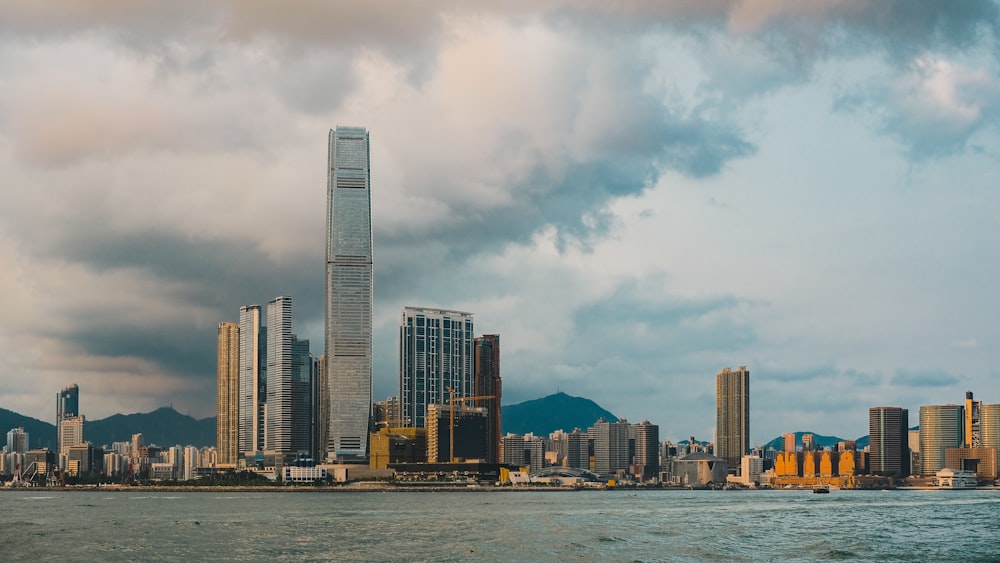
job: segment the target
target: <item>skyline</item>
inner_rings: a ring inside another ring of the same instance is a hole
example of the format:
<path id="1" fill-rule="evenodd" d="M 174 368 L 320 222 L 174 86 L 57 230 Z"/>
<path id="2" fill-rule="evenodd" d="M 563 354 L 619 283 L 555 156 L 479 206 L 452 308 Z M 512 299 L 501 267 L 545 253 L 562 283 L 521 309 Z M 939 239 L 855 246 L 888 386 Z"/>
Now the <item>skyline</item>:
<path id="1" fill-rule="evenodd" d="M 69 10 L 5 2 L 0 42 L 0 166 L 5 176 L 0 223 L 0 353 L 7 360 L 0 383 L 0 407 L 52 421 L 51 393 L 75 382 L 83 389 L 79 410 L 94 418 L 172 405 L 199 418 L 215 414 L 216 326 L 262 295 L 290 295 L 296 301 L 296 331 L 315 344 L 323 340 L 324 134 L 336 125 L 360 125 L 370 132 L 375 286 L 373 399 L 398 394 L 398 317 L 404 305 L 472 311 L 477 333 L 502 335 L 504 402 L 511 404 L 565 390 L 594 399 L 620 416 L 657 423 L 664 437 L 712 436 L 715 374 L 725 366 L 745 365 L 752 371 L 751 444 L 800 428 L 847 437 L 866 435 L 868 407 L 958 403 L 969 389 L 985 402 L 999 403 L 997 297 L 1000 203 L 997 188 L 1000 20 L 996 2 L 930 3 L 917 10 L 898 2 L 676 2 L 615 6 L 557 1 L 499 6 L 399 5 L 384 11 L 294 3 L 276 7 L 217 2 L 171 9 L 94 2 Z"/>

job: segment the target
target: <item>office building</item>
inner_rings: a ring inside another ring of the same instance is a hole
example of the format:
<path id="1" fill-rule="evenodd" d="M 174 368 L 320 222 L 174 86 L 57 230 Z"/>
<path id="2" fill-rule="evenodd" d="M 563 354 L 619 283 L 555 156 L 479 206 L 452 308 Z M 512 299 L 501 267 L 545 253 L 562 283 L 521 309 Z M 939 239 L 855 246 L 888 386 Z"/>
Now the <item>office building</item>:
<path id="1" fill-rule="evenodd" d="M 576 427 L 573 432 L 566 435 L 566 452 L 564 465 L 569 468 L 590 470 L 590 452 L 591 446 L 589 434 L 582 431 Z"/>
<path id="2" fill-rule="evenodd" d="M 76 416 L 66 417 L 59 421 L 58 432 L 59 454 L 61 462 L 68 455 L 70 447 L 75 446 L 84 442 L 84 431 L 85 417 L 81 415 Z"/>
<path id="3" fill-rule="evenodd" d="M 452 398 L 470 397 L 474 395 L 473 366 L 473 314 L 464 312 L 428 308 L 406 307 L 402 312 L 400 327 L 400 398 L 402 417 L 407 427 L 427 427 L 428 406 L 432 404 L 447 405 Z"/>
<path id="4" fill-rule="evenodd" d="M 313 460 L 320 459 L 318 435 L 317 399 L 318 387 L 318 360 L 310 354 L 310 341 L 306 339 L 299 339 L 293 333 L 292 337 L 291 406 L 291 452 L 298 454 L 308 453 L 308 457 Z"/>
<path id="5" fill-rule="evenodd" d="M 29 451 L 29 433 L 22 427 L 18 427 L 10 430 L 7 434 L 7 453 L 24 453 Z"/>
<path id="6" fill-rule="evenodd" d="M 57 395 L 57 409 L 56 424 L 58 455 L 64 458 L 68 451 L 68 447 L 76 444 L 77 442 L 64 444 L 63 437 L 62 422 L 65 420 L 74 419 L 80 415 L 79 404 L 79 388 L 77 384 L 73 384 L 60 391 Z M 74 428 L 67 431 L 67 435 L 70 440 L 75 439 L 76 425 L 78 423 L 74 423 Z M 79 438 L 82 443 L 82 419 L 79 423 Z"/>
<path id="7" fill-rule="evenodd" d="M 869 455 L 870 473 L 881 476 L 904 477 L 910 475 L 910 455 L 908 447 L 908 409 L 896 407 L 871 407 L 869 411 L 869 434 L 870 438 Z"/>
<path id="8" fill-rule="evenodd" d="M 716 426 L 715 455 L 726 461 L 727 467 L 735 471 L 740 465 L 742 457 L 749 452 L 750 426 L 750 397 L 749 370 L 744 366 L 740 366 L 736 371 L 725 367 L 716 376 L 717 393 L 716 398 Z"/>
<path id="9" fill-rule="evenodd" d="M 220 462 L 224 464 L 237 464 L 239 449 L 239 326 L 232 322 L 220 322 L 217 331 L 217 446 Z"/>
<path id="10" fill-rule="evenodd" d="M 292 445 L 292 430 L 291 426 L 292 412 L 292 305 L 290 297 L 282 296 L 269 300 L 266 311 L 267 341 L 266 364 L 266 414 L 264 450 L 285 454 L 294 452 Z"/>
<path id="11" fill-rule="evenodd" d="M 647 419 L 632 427 L 635 436 L 634 475 L 644 481 L 655 478 L 659 473 L 659 425 L 651 424 Z"/>
<path id="12" fill-rule="evenodd" d="M 239 335 L 239 455 L 243 456 L 248 452 L 255 452 L 264 450 L 264 411 L 266 400 L 266 332 L 261 315 L 260 305 L 244 305 L 240 308 Z"/>
<path id="13" fill-rule="evenodd" d="M 372 360 L 373 268 L 371 216 L 369 134 L 366 129 L 355 127 L 338 127 L 329 133 L 328 152 L 325 343 L 326 409 L 326 457 L 331 461 L 362 461 L 366 459 L 371 406 Z"/>
<path id="14" fill-rule="evenodd" d="M 962 447 L 963 443 L 964 409 L 962 405 L 926 405 L 920 407 L 919 415 L 921 476 L 928 477 L 933 476 L 946 465 L 946 449 Z"/>
<path id="15" fill-rule="evenodd" d="M 783 451 L 788 452 L 792 452 L 796 451 L 796 437 L 795 433 L 787 433 L 783 435 Z"/>
<path id="16" fill-rule="evenodd" d="M 629 447 L 630 429 L 631 425 L 626 421 L 611 422 L 601 418 L 593 426 L 588 429 L 588 434 L 593 443 L 594 472 L 604 477 L 609 477 L 628 470 L 630 464 Z"/>
<path id="17" fill-rule="evenodd" d="M 500 343 L 498 334 L 480 336 L 474 339 L 474 396 L 489 397 L 475 401 L 476 406 L 486 408 L 488 413 L 487 418 L 487 425 L 488 445 L 486 463 L 496 463 L 499 459 L 499 455 L 501 428 L 501 407 L 502 385 L 500 374 Z"/>
<path id="18" fill-rule="evenodd" d="M 964 416 L 965 414 L 964 427 L 964 446 L 967 448 L 977 448 L 982 446 L 981 435 L 981 412 L 982 402 L 973 398 L 973 393 L 969 390 L 966 394 Z"/>

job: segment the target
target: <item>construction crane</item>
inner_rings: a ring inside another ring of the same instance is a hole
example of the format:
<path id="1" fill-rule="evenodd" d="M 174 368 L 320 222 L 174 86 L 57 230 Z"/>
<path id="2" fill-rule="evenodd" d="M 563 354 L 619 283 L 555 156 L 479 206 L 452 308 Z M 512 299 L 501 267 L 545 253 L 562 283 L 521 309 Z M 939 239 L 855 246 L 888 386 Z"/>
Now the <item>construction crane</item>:
<path id="1" fill-rule="evenodd" d="M 465 403 L 463 402 L 491 399 L 495 399 L 496 395 L 483 395 L 463 397 L 455 397 L 455 389 L 445 386 L 450 395 L 448 400 L 449 404 L 449 431 L 450 463 L 455 463 L 456 459 L 454 453 L 454 411 L 456 402 Z"/>

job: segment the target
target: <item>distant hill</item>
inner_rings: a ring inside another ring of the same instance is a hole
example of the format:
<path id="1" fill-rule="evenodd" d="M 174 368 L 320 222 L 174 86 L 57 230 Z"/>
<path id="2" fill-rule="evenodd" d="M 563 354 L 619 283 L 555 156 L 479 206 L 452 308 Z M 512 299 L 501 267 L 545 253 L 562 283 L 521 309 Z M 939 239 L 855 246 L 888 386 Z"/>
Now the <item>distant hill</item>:
<path id="1" fill-rule="evenodd" d="M 216 417 L 199 420 L 180 413 L 169 407 L 162 407 L 149 413 L 139 413 L 127 415 L 117 414 L 104 419 L 86 422 L 84 434 L 87 440 L 97 445 L 109 445 L 114 442 L 129 441 L 134 433 L 142 433 L 144 443 L 158 445 L 162 447 L 177 445 L 190 445 L 201 447 L 214 446 L 216 442 Z"/>
<path id="2" fill-rule="evenodd" d="M 602 417 L 610 421 L 617 421 L 618 417 L 589 399 L 571 396 L 561 392 L 549 396 L 516 404 L 501 406 L 501 424 L 503 433 L 525 434 L 529 432 L 546 438 L 549 433 L 561 429 L 569 433 L 575 428 L 586 430 Z"/>
<path id="3" fill-rule="evenodd" d="M 169 407 L 163 407 L 149 413 L 139 413 L 127 415 L 117 414 L 104 419 L 86 420 L 84 431 L 84 439 L 98 446 L 109 445 L 114 442 L 129 441 L 134 433 L 143 433 L 144 443 L 162 446 L 183 445 L 193 445 L 199 447 L 214 446 L 216 441 L 216 418 L 212 417 L 200 420 L 181 414 Z M 52 450 L 57 449 L 56 430 L 55 425 L 0 408 L 0 447 L 6 443 L 6 432 L 10 429 L 23 426 L 29 434 L 29 445 L 32 449 L 46 447 Z"/>
<path id="4" fill-rule="evenodd" d="M 56 428 L 53 424 L 20 414 L 0 407 L 0 447 L 6 444 L 6 433 L 13 428 L 23 427 L 28 434 L 29 449 L 48 447 L 51 451 L 56 449 Z"/>

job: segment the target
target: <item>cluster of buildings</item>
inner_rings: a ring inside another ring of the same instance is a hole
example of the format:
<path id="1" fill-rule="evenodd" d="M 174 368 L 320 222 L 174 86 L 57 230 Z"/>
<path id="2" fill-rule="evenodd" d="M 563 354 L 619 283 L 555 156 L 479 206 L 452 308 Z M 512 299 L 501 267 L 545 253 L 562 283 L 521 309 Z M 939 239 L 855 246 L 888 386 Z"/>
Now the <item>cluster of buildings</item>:
<path id="1" fill-rule="evenodd" d="M 105 478 L 118 481 L 138 479 L 170 480 L 195 478 L 214 471 L 218 464 L 217 450 L 213 447 L 204 448 L 175 446 L 161 447 L 145 443 L 142 434 L 133 434 L 131 440 L 98 446 L 85 439 L 85 417 L 79 413 L 80 388 L 74 384 L 61 390 L 57 395 L 57 449 L 53 451 L 46 447 L 31 449 L 29 433 L 22 427 L 13 428 L 7 434 L 7 440 L 0 456 L 0 474 L 12 476 L 11 485 L 35 483 L 44 481 L 50 484 L 64 483 L 67 477 L 78 478 Z"/>

